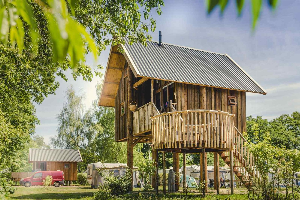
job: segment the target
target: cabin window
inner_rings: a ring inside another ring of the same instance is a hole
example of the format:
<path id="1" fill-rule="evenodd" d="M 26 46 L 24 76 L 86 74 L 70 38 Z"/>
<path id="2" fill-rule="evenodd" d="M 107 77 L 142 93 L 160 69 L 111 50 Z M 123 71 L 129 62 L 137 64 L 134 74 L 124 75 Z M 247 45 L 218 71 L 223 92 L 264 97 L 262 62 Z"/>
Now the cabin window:
<path id="1" fill-rule="evenodd" d="M 228 96 L 228 105 L 236 105 L 237 104 L 236 97 L 234 96 Z"/>
<path id="2" fill-rule="evenodd" d="M 64 168 L 67 169 L 71 168 L 70 167 L 70 165 L 68 164 L 64 164 Z"/>
<path id="3" fill-rule="evenodd" d="M 46 171 L 46 162 L 42 162 L 41 164 L 40 162 L 40 167 L 41 171 Z"/>

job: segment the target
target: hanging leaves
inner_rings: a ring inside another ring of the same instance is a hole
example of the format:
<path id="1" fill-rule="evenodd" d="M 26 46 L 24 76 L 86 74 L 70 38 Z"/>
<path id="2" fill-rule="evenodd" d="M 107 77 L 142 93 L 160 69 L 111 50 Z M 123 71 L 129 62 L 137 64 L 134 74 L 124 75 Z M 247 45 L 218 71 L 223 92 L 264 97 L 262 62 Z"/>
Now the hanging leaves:
<path id="1" fill-rule="evenodd" d="M 254 30 L 257 24 L 257 20 L 258 21 L 261 9 L 263 0 L 251 0 L 252 20 L 252 30 Z M 207 11 L 209 15 L 216 7 L 218 7 L 219 5 L 221 14 L 223 15 L 224 12 L 226 7 L 228 4 L 229 0 L 206 0 Z M 245 0 L 235 0 L 236 4 L 236 8 L 237 10 L 238 16 L 241 16 L 245 3 Z M 270 8 L 274 10 L 277 6 L 278 4 L 278 0 L 265 0 L 267 1 Z"/>

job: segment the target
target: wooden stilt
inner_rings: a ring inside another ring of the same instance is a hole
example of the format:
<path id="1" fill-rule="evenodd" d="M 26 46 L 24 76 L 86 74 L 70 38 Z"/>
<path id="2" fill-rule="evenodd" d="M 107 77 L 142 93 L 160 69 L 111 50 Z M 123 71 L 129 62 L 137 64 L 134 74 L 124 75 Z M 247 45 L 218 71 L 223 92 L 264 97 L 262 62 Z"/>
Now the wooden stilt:
<path id="1" fill-rule="evenodd" d="M 183 192 L 187 192 L 186 183 L 186 153 L 183 153 Z"/>
<path id="2" fill-rule="evenodd" d="M 233 150 L 230 150 L 230 182 L 231 190 L 231 194 L 234 194 L 234 173 L 233 168 L 234 162 L 233 158 L 234 160 L 233 155 Z"/>
<path id="3" fill-rule="evenodd" d="M 203 195 L 205 195 L 205 194 L 208 190 L 208 181 L 207 164 L 207 155 L 205 151 L 205 148 L 203 148 L 203 152 L 201 153 L 200 154 L 200 183 L 203 184 L 204 184 L 203 191 Z"/>
<path id="4" fill-rule="evenodd" d="M 156 156 L 157 154 L 155 164 L 156 170 L 155 185 L 155 189 L 157 195 L 158 193 L 159 181 L 158 166 L 158 161 L 159 163 L 158 159 L 159 155 L 158 157 L 158 150 L 154 150 L 156 151 Z"/>
<path id="5" fill-rule="evenodd" d="M 157 158 L 157 151 L 154 149 L 152 149 L 152 160 L 154 164 L 155 165 Z M 152 176 L 152 186 L 155 190 L 156 186 L 156 170 L 155 170 Z"/>
<path id="6" fill-rule="evenodd" d="M 178 191 L 179 189 L 179 153 L 174 152 L 173 155 L 173 167 L 175 174 L 175 191 Z"/>
<path id="7" fill-rule="evenodd" d="M 162 155 L 163 161 L 163 193 L 166 194 L 166 162 L 165 158 L 165 154 L 164 150 Z"/>
<path id="8" fill-rule="evenodd" d="M 128 80 L 128 86 L 127 90 L 128 94 L 127 105 L 127 166 L 131 171 L 131 182 L 132 182 L 130 190 L 131 192 L 133 188 L 133 172 L 132 174 L 133 166 L 133 130 L 133 114 L 130 110 L 128 105 L 130 105 L 130 103 L 132 100 L 132 75 L 133 75 L 129 67 L 127 68 Z"/>
<path id="9" fill-rule="evenodd" d="M 218 152 L 214 152 L 214 188 L 217 190 L 217 194 L 219 194 L 220 184 L 219 169 L 219 156 Z"/>

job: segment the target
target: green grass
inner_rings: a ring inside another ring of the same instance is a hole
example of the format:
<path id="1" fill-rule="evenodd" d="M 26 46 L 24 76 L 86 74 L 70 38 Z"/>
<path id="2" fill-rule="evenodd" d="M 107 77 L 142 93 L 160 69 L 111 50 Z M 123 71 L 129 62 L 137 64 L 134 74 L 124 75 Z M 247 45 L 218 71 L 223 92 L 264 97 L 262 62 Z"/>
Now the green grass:
<path id="1" fill-rule="evenodd" d="M 94 193 L 98 189 L 90 189 L 90 186 L 62 186 L 58 188 L 53 187 L 49 187 L 45 188 L 42 186 L 34 186 L 27 188 L 23 186 L 16 187 L 15 193 L 9 196 L 8 200 L 21 199 L 49 199 L 47 200 L 54 199 L 71 199 L 75 200 L 77 199 L 92 200 Z M 178 193 L 168 194 L 165 196 L 160 192 L 159 199 L 184 199 L 219 200 L 238 200 L 247 199 L 247 195 L 243 189 L 235 189 L 235 195 L 227 195 L 230 191 L 227 189 L 220 189 L 220 195 L 216 195 L 214 190 L 210 190 L 204 199 L 199 193 L 188 193 L 187 197 L 184 193 L 176 192 Z M 128 199 L 134 198 L 133 197 L 137 198 L 139 196 L 143 195 L 149 196 L 135 187 L 133 194 L 129 194 L 125 195 Z M 152 197 L 155 197 L 155 192 L 150 192 Z"/>
<path id="2" fill-rule="evenodd" d="M 27 188 L 23 186 L 18 186 L 20 187 L 15 187 L 16 189 L 15 193 L 11 195 L 7 198 L 11 200 L 16 199 L 85 199 L 89 200 L 93 199 L 93 194 L 98 190 L 96 189 L 90 189 L 90 186 L 85 186 L 87 187 L 81 186 L 65 186 L 57 187 L 57 188 L 52 186 L 46 188 L 42 186 L 34 186 Z"/>

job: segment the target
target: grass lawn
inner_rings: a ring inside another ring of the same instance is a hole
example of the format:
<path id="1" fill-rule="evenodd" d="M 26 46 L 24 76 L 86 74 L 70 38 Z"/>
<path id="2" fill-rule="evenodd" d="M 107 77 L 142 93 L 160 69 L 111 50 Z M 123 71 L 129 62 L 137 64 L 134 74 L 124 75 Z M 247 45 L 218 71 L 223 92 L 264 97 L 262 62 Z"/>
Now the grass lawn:
<path id="1" fill-rule="evenodd" d="M 42 186 L 32 186 L 28 188 L 27 188 L 23 186 L 17 186 L 14 194 L 10 195 L 8 199 L 12 200 L 15 199 L 86 199 L 88 200 L 93 199 L 94 192 L 98 191 L 96 190 L 98 189 L 91 189 L 90 186 L 70 186 L 52 187 L 54 186 L 45 188 Z"/>
<path id="2" fill-rule="evenodd" d="M 27 188 L 23 186 L 17 186 L 14 194 L 10 195 L 8 199 L 12 200 L 15 199 L 73 199 L 73 200 L 77 199 L 92 200 L 94 193 L 98 189 L 90 189 L 90 186 L 62 186 L 57 188 L 53 187 L 49 187 L 45 188 L 42 186 L 34 186 Z M 202 198 L 201 195 L 197 194 L 190 190 L 192 193 L 187 194 L 188 199 L 214 200 L 222 200 L 220 199 L 234 200 L 247 199 L 246 190 L 244 189 L 235 189 L 235 195 L 229 195 L 231 189 L 221 189 L 220 191 L 221 195 L 216 195 L 214 190 L 209 190 L 209 193 L 207 193 L 206 198 Z M 168 194 L 165 198 L 162 194 L 158 195 L 163 199 L 185 199 L 186 197 L 184 193 L 176 192 L 178 193 Z M 130 194 L 136 197 L 143 193 L 135 188 L 134 190 L 134 194 Z M 130 200 L 130 195 L 126 195 Z"/>

